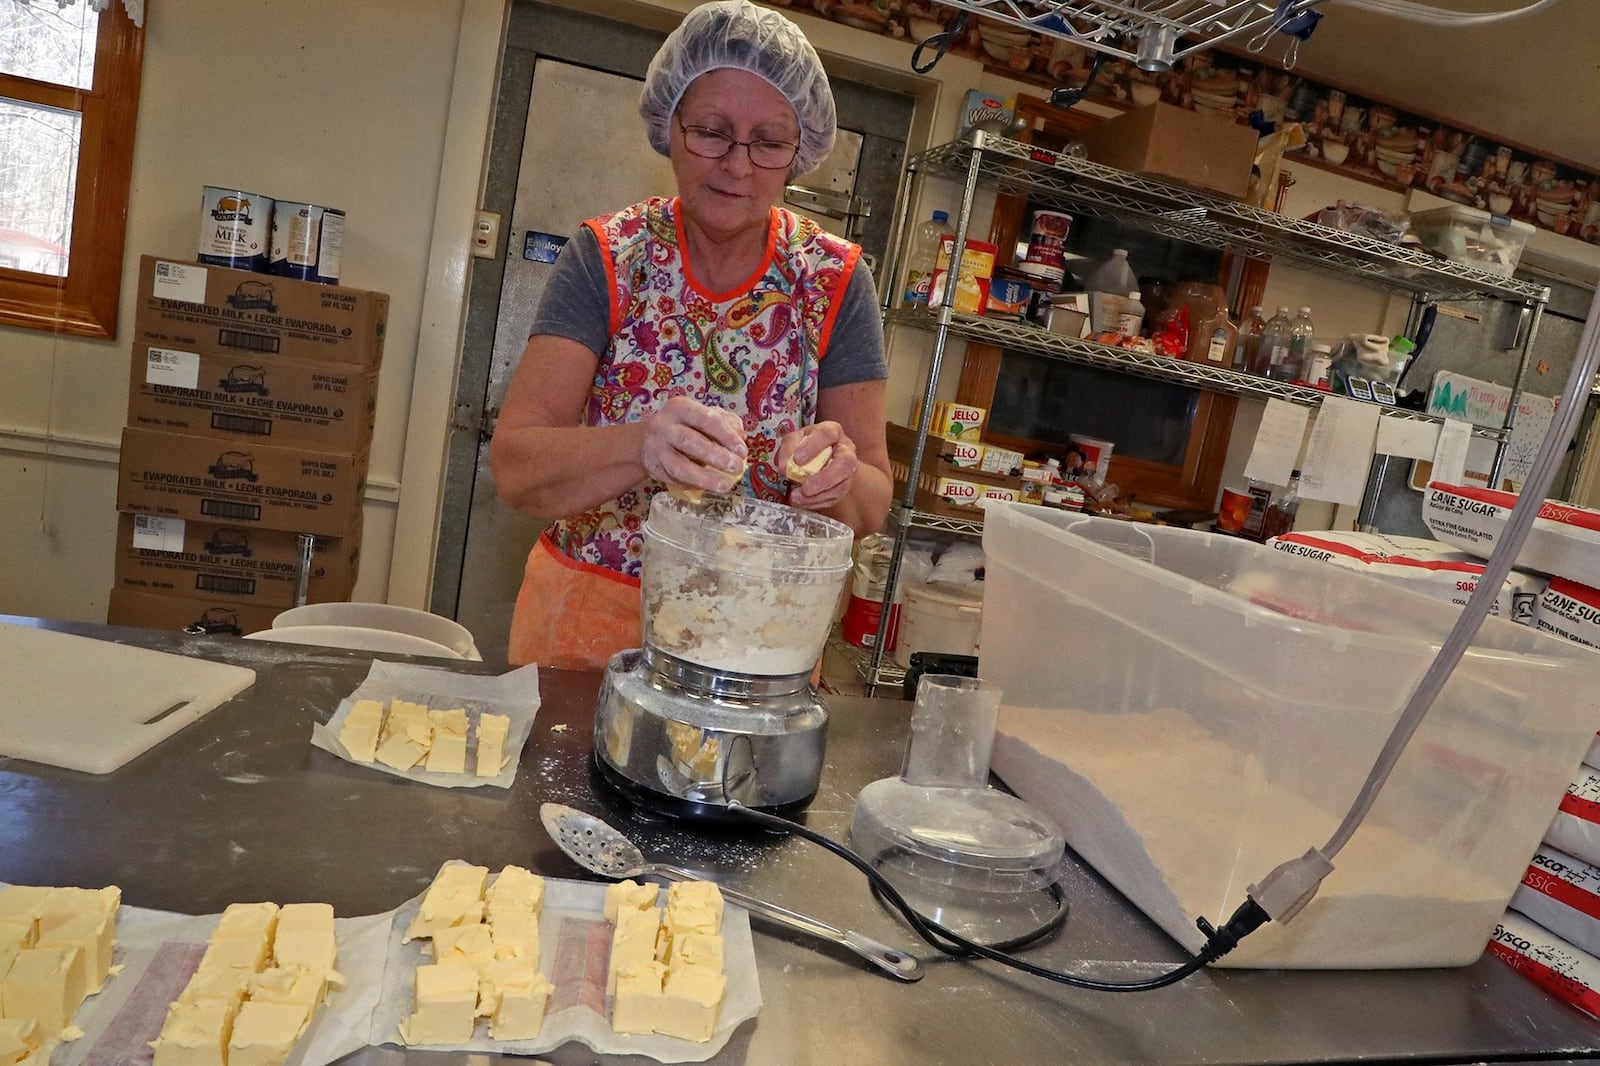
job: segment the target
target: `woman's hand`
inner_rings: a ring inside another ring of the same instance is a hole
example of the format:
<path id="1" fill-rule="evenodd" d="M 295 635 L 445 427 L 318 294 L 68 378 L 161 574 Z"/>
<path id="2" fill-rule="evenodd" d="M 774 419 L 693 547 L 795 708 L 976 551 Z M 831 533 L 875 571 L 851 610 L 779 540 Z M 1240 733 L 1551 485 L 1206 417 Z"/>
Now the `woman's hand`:
<path id="1" fill-rule="evenodd" d="M 747 452 L 741 419 L 733 412 L 708 406 L 685 396 L 675 396 L 646 420 L 641 460 L 649 475 L 667 484 L 728 493 L 736 486 L 745 469 Z"/>
<path id="2" fill-rule="evenodd" d="M 821 511 L 838 504 L 848 494 L 859 465 L 855 445 L 837 421 L 821 421 L 786 436 L 781 443 L 774 463 L 778 470 L 787 472 L 791 463 L 798 467 L 806 467 L 825 452 L 830 452 L 820 469 L 801 480 L 792 480 L 788 500 L 789 505 L 806 510 Z"/>

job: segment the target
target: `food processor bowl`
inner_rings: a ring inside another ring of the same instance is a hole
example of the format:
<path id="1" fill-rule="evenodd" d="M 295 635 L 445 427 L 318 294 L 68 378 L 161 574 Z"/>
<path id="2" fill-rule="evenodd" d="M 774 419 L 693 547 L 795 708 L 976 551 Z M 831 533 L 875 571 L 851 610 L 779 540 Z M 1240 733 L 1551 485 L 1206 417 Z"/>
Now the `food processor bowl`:
<path id="1" fill-rule="evenodd" d="M 852 532 L 848 526 L 826 516 L 755 498 L 707 493 L 692 496 L 661 492 L 654 497 L 644 528 L 641 604 L 642 640 L 654 651 L 715 671 L 741 675 L 790 676 L 809 672 L 819 660 L 851 562 Z"/>

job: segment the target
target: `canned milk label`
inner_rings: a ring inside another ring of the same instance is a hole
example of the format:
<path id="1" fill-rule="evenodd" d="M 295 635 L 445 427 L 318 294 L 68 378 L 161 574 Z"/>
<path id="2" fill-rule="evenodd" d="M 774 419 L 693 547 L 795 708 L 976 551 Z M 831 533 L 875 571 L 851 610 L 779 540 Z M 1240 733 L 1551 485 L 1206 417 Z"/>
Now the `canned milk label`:
<path id="1" fill-rule="evenodd" d="M 202 262 L 249 270 L 264 270 L 267 263 L 274 200 L 245 191 L 207 186 L 203 191 L 201 227 L 198 259 Z"/>
<path id="2" fill-rule="evenodd" d="M 278 201 L 274 215 L 269 269 L 274 274 L 333 284 L 339 280 L 344 215 L 342 211 L 313 204 Z"/>

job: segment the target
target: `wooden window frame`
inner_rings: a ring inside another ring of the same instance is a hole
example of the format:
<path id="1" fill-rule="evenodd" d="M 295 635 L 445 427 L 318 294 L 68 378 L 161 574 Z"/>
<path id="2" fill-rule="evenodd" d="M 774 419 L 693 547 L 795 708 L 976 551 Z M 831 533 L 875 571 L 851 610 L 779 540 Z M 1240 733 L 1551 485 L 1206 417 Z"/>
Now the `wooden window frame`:
<path id="1" fill-rule="evenodd" d="M 135 131 L 142 69 L 144 33 L 117 4 L 99 14 L 92 86 L 87 91 L 0 72 L 0 97 L 80 113 L 81 123 L 68 270 L 64 278 L 0 267 L 0 326 L 22 327 L 92 337 L 115 338 L 120 294 Z"/>
<path id="2" fill-rule="evenodd" d="M 1108 478 L 1119 486 L 1123 498 L 1175 509 L 1213 510 L 1225 463 L 1237 400 L 1233 396 L 1197 389 L 1198 399 L 1182 464 L 1170 465 L 1143 461 L 1113 452 Z M 998 346 L 969 342 L 956 394 L 958 401 L 992 409 L 1004 350 Z M 1063 111 L 1038 98 L 1018 96 L 1015 112 L 1026 121 L 1019 139 L 1032 142 L 1038 127 L 1063 141 L 1102 119 L 1074 110 Z M 1026 198 L 1019 194 L 998 195 L 987 240 L 1004 250 L 1015 248 L 1029 207 Z M 1068 443 L 1002 435 L 986 430 L 985 439 L 1029 455 L 1065 457 Z M 1229 266 L 1225 257 L 1219 280 L 1225 282 Z"/>

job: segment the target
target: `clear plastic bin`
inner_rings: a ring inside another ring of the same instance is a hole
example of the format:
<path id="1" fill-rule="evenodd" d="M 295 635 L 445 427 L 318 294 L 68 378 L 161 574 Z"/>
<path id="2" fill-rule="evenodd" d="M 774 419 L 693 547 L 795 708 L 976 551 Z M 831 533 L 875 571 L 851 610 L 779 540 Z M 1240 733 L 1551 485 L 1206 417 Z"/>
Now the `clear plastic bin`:
<path id="1" fill-rule="evenodd" d="M 1527 241 L 1535 227 L 1530 224 L 1463 205 L 1453 205 L 1410 215 L 1411 225 L 1423 246 L 1441 254 L 1449 261 L 1478 268 L 1492 273 L 1509 276 L 1515 271 Z"/>
<path id="2" fill-rule="evenodd" d="M 1015 792 L 1057 820 L 1071 846 L 1163 929 L 1193 951 L 1203 943 L 1194 919 L 1222 920 L 1277 864 L 1327 842 L 1459 609 L 1349 570 L 1311 565 L 1260 545 L 1206 533 L 999 505 L 985 517 L 986 601 L 981 633 L 981 674 L 1004 690 L 992 767 Z M 1464 965 L 1479 957 L 1600 721 L 1600 654 L 1491 617 L 1448 682 L 1317 896 L 1292 922 L 1261 927 L 1220 965 L 1316 968 L 1380 968 Z"/>

